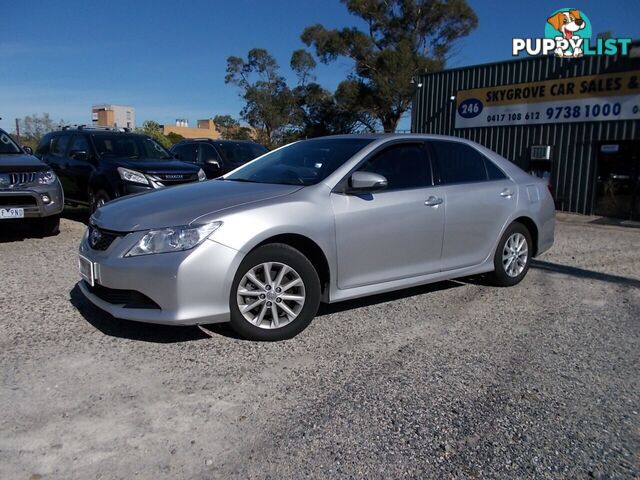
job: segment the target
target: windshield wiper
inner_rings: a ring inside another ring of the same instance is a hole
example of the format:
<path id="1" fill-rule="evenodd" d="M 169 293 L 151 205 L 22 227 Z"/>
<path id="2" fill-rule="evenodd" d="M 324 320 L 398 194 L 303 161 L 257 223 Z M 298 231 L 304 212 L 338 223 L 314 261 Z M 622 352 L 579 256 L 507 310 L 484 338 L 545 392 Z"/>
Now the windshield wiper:
<path id="1" fill-rule="evenodd" d="M 239 182 L 254 183 L 261 183 L 252 180 L 240 178 L 225 178 L 227 179 L 219 178 L 222 180 L 226 180 Z"/>

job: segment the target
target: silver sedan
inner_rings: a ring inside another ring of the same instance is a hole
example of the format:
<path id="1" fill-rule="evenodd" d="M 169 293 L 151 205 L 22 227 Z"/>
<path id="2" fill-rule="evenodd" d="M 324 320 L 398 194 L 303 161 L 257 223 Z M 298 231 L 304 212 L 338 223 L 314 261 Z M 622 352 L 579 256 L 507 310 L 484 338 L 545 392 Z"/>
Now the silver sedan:
<path id="1" fill-rule="evenodd" d="M 320 302 L 330 303 L 465 276 L 487 273 L 498 287 L 518 284 L 526 274 L 532 258 L 552 247 L 554 235 L 554 204 L 545 182 L 531 176 L 497 154 L 473 142 L 451 137 L 419 135 L 351 135 L 320 138 L 293 143 L 264 155 L 219 179 L 137 195 L 112 202 L 96 211 L 80 244 L 80 289 L 91 302 L 116 317 L 145 322 L 184 325 L 230 322 L 234 330 L 246 338 L 265 340 L 288 339 L 303 330 L 315 316 Z"/>

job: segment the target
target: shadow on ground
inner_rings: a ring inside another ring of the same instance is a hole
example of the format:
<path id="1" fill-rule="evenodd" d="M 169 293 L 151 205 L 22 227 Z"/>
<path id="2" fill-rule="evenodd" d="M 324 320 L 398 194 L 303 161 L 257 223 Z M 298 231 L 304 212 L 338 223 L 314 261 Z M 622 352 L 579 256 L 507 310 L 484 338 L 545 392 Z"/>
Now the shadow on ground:
<path id="1" fill-rule="evenodd" d="M 87 322 L 106 335 L 140 341 L 158 343 L 177 343 L 205 339 L 210 337 L 195 326 L 170 326 L 144 323 L 118 319 L 96 307 L 84 297 L 77 284 L 69 293 L 71 303 Z"/>
<path id="2" fill-rule="evenodd" d="M 640 288 L 640 280 L 589 270 L 571 266 L 538 260 L 532 260 L 531 264 L 531 268 L 539 269 L 546 272 L 563 274 L 585 279 L 595 280 L 617 284 L 630 287 Z"/>
<path id="3" fill-rule="evenodd" d="M 204 326 L 204 331 L 196 326 L 170 326 L 144 323 L 118 319 L 103 311 L 95 306 L 85 298 L 77 285 L 69 293 L 71 303 L 87 322 L 106 335 L 140 341 L 158 343 L 176 343 L 207 339 L 213 334 L 235 339 L 242 339 L 230 328 L 228 323 L 213 324 Z M 331 314 L 425 294 L 447 289 L 463 286 L 462 282 L 446 281 L 362 298 L 333 304 L 321 304 L 316 317 L 320 317 Z"/>
<path id="4" fill-rule="evenodd" d="M 88 207 L 74 207 L 66 206 L 61 216 L 63 218 L 74 221 L 82 223 L 88 225 L 89 223 L 90 211 Z"/>

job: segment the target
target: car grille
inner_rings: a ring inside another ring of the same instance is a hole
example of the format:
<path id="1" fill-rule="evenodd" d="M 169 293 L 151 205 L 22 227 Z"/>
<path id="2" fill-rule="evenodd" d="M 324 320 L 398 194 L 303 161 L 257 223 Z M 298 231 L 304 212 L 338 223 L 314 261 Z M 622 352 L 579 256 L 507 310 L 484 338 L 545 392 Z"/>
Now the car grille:
<path id="1" fill-rule="evenodd" d="M 161 309 L 159 305 L 148 297 L 140 292 L 133 290 L 113 289 L 99 285 L 91 286 L 86 283 L 86 288 L 93 294 L 105 302 L 116 305 L 123 305 L 124 308 L 141 309 Z"/>
<path id="2" fill-rule="evenodd" d="M 161 183 L 165 186 L 170 186 L 194 182 L 198 180 L 197 174 L 189 173 L 158 173 L 151 176 L 155 177 Z"/>
<path id="3" fill-rule="evenodd" d="M 11 186 L 32 183 L 36 181 L 37 173 L 33 172 L 22 172 L 18 173 L 9 173 L 9 181 Z"/>
<path id="4" fill-rule="evenodd" d="M 124 236 L 124 233 L 115 232 L 104 230 L 94 226 L 90 226 L 89 229 L 88 241 L 89 245 L 92 249 L 97 250 L 103 251 L 109 248 L 115 239 Z"/>
<path id="5" fill-rule="evenodd" d="M 0 206 L 4 207 L 9 206 L 15 207 L 26 206 L 37 206 L 37 201 L 33 196 L 29 195 L 2 195 L 0 198 Z"/>

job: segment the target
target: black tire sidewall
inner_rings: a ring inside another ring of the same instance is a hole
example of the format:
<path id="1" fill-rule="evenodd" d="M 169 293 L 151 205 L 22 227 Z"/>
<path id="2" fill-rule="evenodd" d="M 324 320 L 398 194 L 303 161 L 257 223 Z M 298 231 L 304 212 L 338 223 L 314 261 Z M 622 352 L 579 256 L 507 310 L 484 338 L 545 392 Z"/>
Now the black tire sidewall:
<path id="1" fill-rule="evenodd" d="M 317 272 L 309 260 L 299 251 L 285 244 L 267 244 L 252 251 L 243 259 L 237 271 L 232 284 L 229 301 L 231 319 L 230 324 L 233 330 L 244 338 L 253 340 L 266 341 L 277 341 L 291 338 L 305 329 L 312 320 L 317 312 L 320 301 L 320 282 Z M 305 287 L 305 303 L 302 310 L 296 319 L 283 327 L 272 330 L 260 328 L 249 323 L 240 312 L 237 303 L 237 289 L 240 281 L 247 271 L 255 266 L 267 262 L 278 262 L 283 263 L 294 269 L 300 275 Z"/>
<path id="2" fill-rule="evenodd" d="M 90 194 L 90 209 L 91 213 L 95 212 L 97 208 L 97 204 L 99 199 L 102 198 L 104 199 L 106 204 L 111 199 L 109 195 L 103 190 L 98 190 L 96 191 L 92 191 Z"/>
<path id="3" fill-rule="evenodd" d="M 531 237 L 529 230 L 522 223 L 514 222 L 504 232 L 498 244 L 494 257 L 494 268 L 493 277 L 494 283 L 498 286 L 513 286 L 521 282 L 526 275 L 530 267 L 533 249 Z M 502 260 L 503 251 L 508 238 L 516 233 L 520 233 L 525 236 L 527 244 L 528 253 L 527 260 L 524 270 L 516 277 L 510 277 L 506 272 Z"/>

